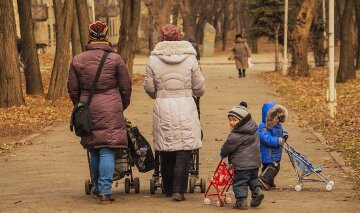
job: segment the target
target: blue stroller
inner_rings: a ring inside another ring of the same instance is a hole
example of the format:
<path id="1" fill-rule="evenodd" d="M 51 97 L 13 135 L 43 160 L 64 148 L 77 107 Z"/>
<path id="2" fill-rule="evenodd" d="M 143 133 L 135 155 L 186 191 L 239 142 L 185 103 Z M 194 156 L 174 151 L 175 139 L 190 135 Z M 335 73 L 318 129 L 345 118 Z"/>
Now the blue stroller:
<path id="1" fill-rule="evenodd" d="M 288 155 L 291 163 L 295 171 L 298 181 L 298 182 L 295 186 L 295 190 L 300 192 L 303 186 L 303 182 L 321 182 L 325 183 L 325 189 L 330 192 L 333 188 L 335 184 L 333 180 L 331 180 L 322 174 L 322 169 L 321 165 L 315 168 L 313 166 L 308 160 L 308 158 L 304 155 L 296 151 L 290 144 L 286 142 L 283 147 Z M 316 175 L 317 177 L 316 179 L 310 178 L 308 177 L 311 175 Z"/>

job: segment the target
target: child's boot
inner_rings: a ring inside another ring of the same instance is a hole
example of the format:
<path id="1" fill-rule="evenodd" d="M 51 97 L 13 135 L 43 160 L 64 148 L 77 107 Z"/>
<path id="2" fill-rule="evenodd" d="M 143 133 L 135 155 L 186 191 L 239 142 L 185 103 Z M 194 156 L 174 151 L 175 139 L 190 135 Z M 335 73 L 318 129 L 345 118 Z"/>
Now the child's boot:
<path id="1" fill-rule="evenodd" d="M 233 207 L 235 209 L 239 209 L 244 210 L 248 209 L 247 199 L 246 197 L 242 197 L 238 199 L 237 198 L 236 202 Z"/>
<path id="2" fill-rule="evenodd" d="M 264 197 L 264 195 L 260 187 L 261 186 L 257 186 L 252 192 L 252 201 L 251 199 L 250 206 L 252 207 L 256 207 L 260 205 Z"/>

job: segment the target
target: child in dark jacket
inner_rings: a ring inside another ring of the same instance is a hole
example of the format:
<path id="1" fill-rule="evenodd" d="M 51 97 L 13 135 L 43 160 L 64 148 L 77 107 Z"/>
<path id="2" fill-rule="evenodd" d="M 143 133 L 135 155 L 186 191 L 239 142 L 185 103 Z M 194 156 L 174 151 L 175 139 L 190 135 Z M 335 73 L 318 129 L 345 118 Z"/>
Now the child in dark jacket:
<path id="1" fill-rule="evenodd" d="M 288 113 L 285 107 L 278 105 L 274 102 L 267 102 L 263 104 L 262 111 L 262 122 L 259 124 L 258 131 L 260 138 L 260 144 L 262 164 L 262 172 L 259 178 L 259 180 L 262 185 L 264 189 L 268 190 L 273 187 L 275 187 L 274 180 L 280 169 L 280 162 L 282 154 L 282 146 L 288 136 L 287 132 L 283 129 L 282 124 L 288 116 Z"/>
<path id="2" fill-rule="evenodd" d="M 229 111 L 228 116 L 231 132 L 221 149 L 220 156 L 223 158 L 227 156 L 229 157 L 229 162 L 235 169 L 233 184 L 233 190 L 236 198 L 236 202 L 233 208 L 240 209 L 247 209 L 248 205 L 247 203 L 248 187 L 249 187 L 252 193 L 252 199 L 250 205 L 252 207 L 256 207 L 260 205 L 264 195 L 261 189 L 261 185 L 258 179 L 258 172 L 261 164 L 260 153 L 260 144 L 258 135 L 256 122 L 252 119 L 246 108 L 242 106 L 235 106 Z"/>

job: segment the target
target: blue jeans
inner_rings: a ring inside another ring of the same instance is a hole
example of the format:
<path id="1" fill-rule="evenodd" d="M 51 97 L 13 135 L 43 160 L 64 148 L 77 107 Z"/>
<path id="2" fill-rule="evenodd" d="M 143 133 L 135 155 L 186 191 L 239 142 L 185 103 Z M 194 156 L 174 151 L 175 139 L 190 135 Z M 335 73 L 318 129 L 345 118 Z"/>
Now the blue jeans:
<path id="1" fill-rule="evenodd" d="M 93 179 L 93 187 L 92 191 L 96 193 L 98 193 L 102 195 L 112 195 L 112 181 L 114 170 L 114 164 L 115 150 L 106 148 L 101 148 L 99 149 L 89 149 L 90 155 L 90 161 L 91 171 Z"/>

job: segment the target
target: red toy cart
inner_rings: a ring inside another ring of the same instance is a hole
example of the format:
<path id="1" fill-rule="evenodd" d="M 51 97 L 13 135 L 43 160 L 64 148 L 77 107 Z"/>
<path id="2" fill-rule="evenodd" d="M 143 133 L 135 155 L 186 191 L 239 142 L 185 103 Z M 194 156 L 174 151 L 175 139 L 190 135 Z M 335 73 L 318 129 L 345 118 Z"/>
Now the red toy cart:
<path id="1" fill-rule="evenodd" d="M 230 165 L 228 167 L 222 158 L 216 169 L 213 176 L 210 181 L 210 184 L 207 189 L 204 196 L 204 204 L 206 205 L 210 205 L 212 201 L 211 197 L 216 195 L 217 199 L 216 204 L 219 208 L 220 207 L 224 205 L 224 203 L 231 203 L 231 198 L 228 196 L 232 194 L 228 192 L 228 191 L 233 181 L 234 172 L 234 168 Z M 216 193 L 211 193 L 209 192 L 211 188 L 215 189 Z"/>

